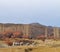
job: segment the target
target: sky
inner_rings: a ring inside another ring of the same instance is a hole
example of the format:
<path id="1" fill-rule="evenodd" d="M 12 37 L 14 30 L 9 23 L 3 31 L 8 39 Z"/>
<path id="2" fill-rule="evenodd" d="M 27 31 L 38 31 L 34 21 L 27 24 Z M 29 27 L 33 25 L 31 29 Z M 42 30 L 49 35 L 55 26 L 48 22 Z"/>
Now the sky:
<path id="1" fill-rule="evenodd" d="M 26 24 L 31 23 L 39 23 L 44 25 L 53 26 L 59 26 L 60 28 L 60 0 L 0 0 L 0 23 L 22 23 Z"/>

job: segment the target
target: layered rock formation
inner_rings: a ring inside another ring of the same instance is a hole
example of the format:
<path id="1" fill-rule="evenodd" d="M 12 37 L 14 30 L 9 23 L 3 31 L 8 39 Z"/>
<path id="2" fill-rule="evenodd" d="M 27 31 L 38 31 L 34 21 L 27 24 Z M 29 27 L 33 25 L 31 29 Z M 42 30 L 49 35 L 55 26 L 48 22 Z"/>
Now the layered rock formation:
<path id="1" fill-rule="evenodd" d="M 42 25 L 38 23 L 31 23 L 31 24 L 0 24 L 0 37 L 2 37 L 1 34 L 8 34 L 8 33 L 13 33 L 14 34 L 15 33 L 16 34 L 17 31 L 17 34 L 22 33 L 20 35 L 22 35 L 23 37 L 29 37 L 29 38 L 41 38 L 41 37 L 45 37 L 45 38 L 60 38 L 60 28 L 59 27 L 45 26 L 45 25 Z M 15 36 L 16 36 L 16 35 Z"/>

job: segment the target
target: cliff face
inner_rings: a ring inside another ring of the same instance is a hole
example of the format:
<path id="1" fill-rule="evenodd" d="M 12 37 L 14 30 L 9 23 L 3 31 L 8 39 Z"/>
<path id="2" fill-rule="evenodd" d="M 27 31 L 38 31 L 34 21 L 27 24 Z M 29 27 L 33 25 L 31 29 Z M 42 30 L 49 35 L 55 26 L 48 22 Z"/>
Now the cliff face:
<path id="1" fill-rule="evenodd" d="M 46 26 L 38 24 L 39 23 L 32 23 L 34 24 L 30 24 L 31 34 L 32 37 L 35 38 L 40 35 L 44 35 L 45 37 L 45 28 Z"/>
<path id="2" fill-rule="evenodd" d="M 29 24 L 0 24 L 0 34 L 4 34 L 4 33 L 7 34 L 10 32 L 11 33 L 12 31 L 13 35 L 15 33 L 16 35 L 16 31 L 18 35 L 20 33 L 19 37 L 20 36 L 22 33 L 23 37 L 25 36 L 26 37 L 33 38 L 44 37 L 48 38 L 49 36 L 49 38 L 53 37 L 51 38 L 60 36 L 60 28 L 48 26 L 45 26 L 38 23 L 33 23 Z M 18 37 L 17 35 L 14 36 Z M 55 29 L 55 30 L 54 31 L 54 29 Z M 6 33 L 6 32 L 7 32 L 8 33 Z M 1 36 L 2 35 L 0 35 L 0 36 Z"/>

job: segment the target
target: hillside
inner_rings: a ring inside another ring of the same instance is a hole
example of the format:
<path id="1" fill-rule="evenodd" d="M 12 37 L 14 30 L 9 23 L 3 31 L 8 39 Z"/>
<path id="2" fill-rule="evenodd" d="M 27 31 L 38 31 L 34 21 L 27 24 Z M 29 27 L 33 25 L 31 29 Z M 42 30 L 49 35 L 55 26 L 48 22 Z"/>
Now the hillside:
<path id="1" fill-rule="evenodd" d="M 57 34 L 56 35 L 59 33 L 58 31 L 60 31 L 60 28 L 59 27 L 46 26 L 38 23 L 31 23 L 31 24 L 9 24 L 8 22 L 7 24 L 2 24 L 2 23 L 0 24 L 0 38 L 3 38 L 4 37 L 5 38 L 5 37 L 8 37 L 8 38 L 42 38 L 42 37 L 45 37 L 45 38 L 53 38 L 56 32 L 55 31 L 57 31 Z M 55 31 L 54 31 L 54 28 L 55 28 Z M 58 29 L 57 28 L 58 28 Z M 58 30 L 59 29 L 59 30 Z"/>

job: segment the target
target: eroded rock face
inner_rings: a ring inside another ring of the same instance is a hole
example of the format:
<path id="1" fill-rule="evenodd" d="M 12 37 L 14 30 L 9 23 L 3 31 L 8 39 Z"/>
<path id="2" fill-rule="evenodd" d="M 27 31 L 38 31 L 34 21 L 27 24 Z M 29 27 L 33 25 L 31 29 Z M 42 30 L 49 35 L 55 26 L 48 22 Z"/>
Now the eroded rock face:
<path id="1" fill-rule="evenodd" d="M 10 39 L 12 35 L 12 37 L 16 37 L 16 38 L 19 37 L 19 38 L 22 38 L 24 35 L 25 37 L 29 37 L 29 38 L 36 38 L 39 37 L 43 35 L 43 37 L 47 37 L 47 38 L 54 38 L 54 35 L 55 37 L 59 37 L 60 28 L 58 28 L 58 29 L 56 28 L 55 31 L 54 30 L 55 27 L 52 27 L 52 26 L 45 26 L 38 23 L 32 23 L 32 24 L 10 24 L 8 23 L 8 24 L 0 24 L 0 37 L 2 37 L 2 34 L 3 34 L 3 36 L 6 35 L 8 37 L 9 36 Z M 55 31 L 57 31 L 57 35 Z M 56 34 L 57 36 L 55 36 Z M 46 29 L 48 29 L 46 30 Z M 56 29 L 57 29 L 57 30 Z M 59 29 L 59 30 L 58 29 Z M 58 31 L 59 31 L 59 32 Z M 16 32 L 17 32 L 17 33 Z M 14 34 L 15 33 L 15 34 Z M 19 34 L 20 33 L 20 34 Z"/>

